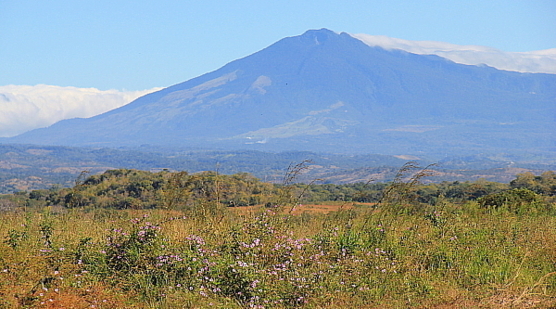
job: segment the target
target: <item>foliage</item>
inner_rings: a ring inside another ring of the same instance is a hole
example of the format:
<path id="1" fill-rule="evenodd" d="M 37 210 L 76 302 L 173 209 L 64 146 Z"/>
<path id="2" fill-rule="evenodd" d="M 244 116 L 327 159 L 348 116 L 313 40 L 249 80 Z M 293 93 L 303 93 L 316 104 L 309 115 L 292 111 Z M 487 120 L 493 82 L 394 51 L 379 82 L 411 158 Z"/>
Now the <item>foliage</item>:
<path id="1" fill-rule="evenodd" d="M 553 207 L 547 203 L 544 203 L 539 195 L 528 189 L 520 188 L 513 189 L 494 194 L 487 195 L 478 199 L 478 204 L 484 208 L 488 208 L 503 209 L 518 214 L 529 212 L 542 212 L 551 211 Z"/>
<path id="2" fill-rule="evenodd" d="M 216 172 L 205 172 L 193 174 L 167 171 L 151 172 L 123 169 L 107 171 L 101 174 L 80 177 L 73 188 L 52 188 L 48 190 L 34 190 L 28 193 L 23 192 L 0 199 L 0 205 L 7 209 L 20 205 L 34 206 L 47 205 L 62 205 L 68 208 L 85 207 L 125 209 L 149 209 L 153 208 L 182 209 L 192 211 L 217 211 L 223 207 L 251 206 L 256 205 L 282 205 L 293 211 L 299 203 L 317 203 L 325 201 L 334 201 L 342 203 L 375 203 L 397 207 L 401 211 L 413 211 L 425 205 L 436 205 L 445 201 L 461 204 L 483 198 L 483 203 L 494 198 L 493 196 L 512 188 L 516 189 L 525 188 L 538 193 L 543 205 L 551 205 L 555 200 L 553 193 L 554 172 L 546 172 L 538 176 L 527 174 L 520 174 L 509 185 L 480 179 L 474 182 L 447 182 L 422 184 L 420 180 L 429 174 L 429 169 L 420 169 L 416 163 L 410 162 L 399 171 L 393 182 L 388 183 L 320 184 L 316 181 L 306 184 L 293 182 L 286 177 L 283 183 L 278 185 L 262 182 L 248 173 L 239 173 L 231 175 L 223 175 Z M 294 179 L 307 169 L 306 161 L 301 165 L 291 166 L 290 174 Z"/>
<path id="3" fill-rule="evenodd" d="M 57 190 L 35 190 L 30 192 L 28 198 L 33 201 L 41 201 L 46 205 L 62 205 L 68 208 L 77 208 L 93 206 L 97 208 L 134 209 L 167 208 L 167 209 L 186 208 L 197 204 L 201 201 L 229 206 L 245 206 L 265 203 L 272 192 L 273 188 L 271 184 L 261 182 L 250 174 L 242 173 L 231 175 L 222 175 L 212 172 L 207 172 L 192 174 L 185 172 L 174 173 L 167 171 L 153 173 L 144 171 L 123 169 L 109 170 L 101 174 L 89 176 L 77 182 L 73 188 L 65 188 Z"/>
<path id="4" fill-rule="evenodd" d="M 533 191 L 538 194 L 541 194 L 551 196 L 556 196 L 556 173 L 553 171 L 547 171 L 536 177 L 533 173 L 528 172 L 526 173 L 518 174 L 516 178 L 509 183 L 512 188 L 524 188 Z"/>

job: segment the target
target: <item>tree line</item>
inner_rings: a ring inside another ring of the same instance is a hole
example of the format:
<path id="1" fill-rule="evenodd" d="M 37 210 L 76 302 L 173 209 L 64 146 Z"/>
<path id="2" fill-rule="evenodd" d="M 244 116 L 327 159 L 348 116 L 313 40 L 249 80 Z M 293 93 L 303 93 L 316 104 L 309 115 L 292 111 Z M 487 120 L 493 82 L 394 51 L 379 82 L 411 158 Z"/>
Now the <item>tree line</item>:
<path id="1" fill-rule="evenodd" d="M 550 207 L 556 202 L 556 172 L 550 171 L 537 175 L 528 172 L 519 174 L 509 184 L 493 182 L 481 179 L 473 182 L 446 181 L 438 183 L 424 184 L 420 182 L 401 179 L 386 183 L 322 184 L 312 183 L 308 184 L 291 182 L 276 184 L 264 182 L 247 173 L 239 173 L 227 175 L 211 171 L 192 174 L 185 172 L 171 172 L 167 170 L 152 172 L 130 169 L 118 169 L 107 171 L 98 175 L 90 175 L 83 173 L 77 178 L 73 187 L 44 189 L 27 192 L 20 192 L 15 195 L 19 201 L 23 201 L 29 206 L 40 206 L 57 205 L 69 208 L 86 207 L 125 209 L 138 209 L 194 207 L 197 203 L 212 203 L 232 207 L 294 203 L 316 203 L 328 201 L 338 201 L 358 203 L 379 203 L 394 191 L 403 192 L 403 199 L 398 203 L 429 204 L 433 205 L 445 201 L 460 203 L 475 201 L 485 207 L 500 207 L 506 204 L 514 204 L 541 203 Z"/>

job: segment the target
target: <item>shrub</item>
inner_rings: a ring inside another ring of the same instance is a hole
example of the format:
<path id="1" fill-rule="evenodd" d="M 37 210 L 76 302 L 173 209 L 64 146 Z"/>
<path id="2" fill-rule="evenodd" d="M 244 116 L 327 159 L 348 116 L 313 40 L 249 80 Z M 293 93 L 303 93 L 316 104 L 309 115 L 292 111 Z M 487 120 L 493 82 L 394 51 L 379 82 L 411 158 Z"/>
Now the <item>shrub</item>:
<path id="1" fill-rule="evenodd" d="M 528 189 L 521 188 L 517 188 L 497 193 L 487 195 L 478 199 L 479 206 L 483 208 L 505 209 L 506 210 L 518 214 L 529 212 L 545 212 L 550 209 L 549 205 L 543 202 L 542 198 L 534 192 Z"/>

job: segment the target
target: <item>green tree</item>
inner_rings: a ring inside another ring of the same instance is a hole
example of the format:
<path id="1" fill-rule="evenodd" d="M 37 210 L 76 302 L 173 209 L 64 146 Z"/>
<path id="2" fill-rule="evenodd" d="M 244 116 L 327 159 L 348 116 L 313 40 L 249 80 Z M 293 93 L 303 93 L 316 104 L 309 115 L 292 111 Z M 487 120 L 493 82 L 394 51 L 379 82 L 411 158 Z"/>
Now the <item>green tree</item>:
<path id="1" fill-rule="evenodd" d="M 505 209 L 516 214 L 520 214 L 530 212 L 543 212 L 550 210 L 550 206 L 545 203 L 538 194 L 528 189 L 522 188 L 513 189 L 497 193 L 487 195 L 478 199 L 478 203 L 480 207 L 484 208 Z"/>

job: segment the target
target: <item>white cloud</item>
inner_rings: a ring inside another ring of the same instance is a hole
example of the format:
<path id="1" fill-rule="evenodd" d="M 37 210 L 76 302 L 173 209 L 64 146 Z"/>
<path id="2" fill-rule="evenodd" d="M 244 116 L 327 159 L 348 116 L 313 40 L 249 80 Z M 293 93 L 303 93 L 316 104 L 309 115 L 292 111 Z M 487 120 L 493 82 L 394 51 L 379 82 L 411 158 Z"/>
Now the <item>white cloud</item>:
<path id="1" fill-rule="evenodd" d="M 434 54 L 462 64 L 475 65 L 483 64 L 503 70 L 536 73 L 547 73 L 556 74 L 556 48 L 546 50 L 527 52 L 506 52 L 493 48 L 481 46 L 469 45 L 458 45 L 447 43 L 431 41 L 412 41 L 381 36 L 362 34 L 349 34 L 370 46 L 379 46 L 386 49 L 400 49 L 411 53 L 420 54 Z"/>
<path id="2" fill-rule="evenodd" d="M 128 91 L 108 90 L 104 91 L 93 88 L 64 87 L 45 85 L 27 86 L 9 85 L 0 87 L 0 137 L 8 137 L 17 135 L 30 130 L 48 126 L 60 120 L 79 117 L 85 118 L 94 116 L 124 105 L 145 94 L 161 89 L 157 88 L 140 91 Z"/>

